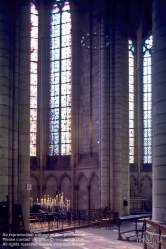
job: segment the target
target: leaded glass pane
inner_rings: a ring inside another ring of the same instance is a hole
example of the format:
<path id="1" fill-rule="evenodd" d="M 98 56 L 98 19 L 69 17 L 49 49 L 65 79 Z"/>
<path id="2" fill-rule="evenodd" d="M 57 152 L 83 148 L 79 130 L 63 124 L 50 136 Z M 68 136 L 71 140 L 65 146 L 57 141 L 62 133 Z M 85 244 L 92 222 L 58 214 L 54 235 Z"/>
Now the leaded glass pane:
<path id="1" fill-rule="evenodd" d="M 129 163 L 133 163 L 134 161 L 134 156 L 131 155 L 131 151 L 129 151 L 130 156 L 129 159 Z"/>
<path id="2" fill-rule="evenodd" d="M 129 128 L 134 128 L 134 120 L 129 120 Z"/>
<path id="3" fill-rule="evenodd" d="M 150 36 L 145 42 L 143 48 L 143 151 L 144 157 L 143 159 L 144 163 L 152 163 L 152 82 L 152 74 L 151 70 L 152 60 L 152 36 Z"/>
<path id="4" fill-rule="evenodd" d="M 134 137 L 134 129 L 130 129 L 129 132 L 129 137 Z"/>
<path id="5" fill-rule="evenodd" d="M 129 151 L 131 156 L 133 157 L 130 157 L 134 159 L 133 155 L 134 157 L 134 151 L 132 146 Z M 132 163 L 131 160 L 130 163 Z"/>
<path id="6" fill-rule="evenodd" d="M 37 74 L 38 66 L 38 12 L 35 7 L 35 6 L 32 2 L 30 5 L 30 21 L 31 25 L 30 34 L 31 39 L 30 40 L 30 156 L 36 156 L 36 145 L 37 127 L 37 84 L 38 78 Z"/>
<path id="7" fill-rule="evenodd" d="M 67 155 L 71 154 L 71 42 L 71 17 L 69 3 L 70 2 L 66 1 L 62 9 L 59 9 L 59 4 L 54 4 L 51 14 L 51 28 L 50 32 L 51 36 L 50 53 L 50 62 L 51 60 L 50 69 L 50 101 L 49 105 L 50 109 L 49 114 L 49 155 Z"/>
<path id="8" fill-rule="evenodd" d="M 130 138 L 129 140 L 129 144 L 132 148 L 134 145 L 134 138 Z"/>
<path id="9" fill-rule="evenodd" d="M 129 163 L 134 163 L 134 48 L 133 44 L 131 40 L 129 40 Z"/>
<path id="10" fill-rule="evenodd" d="M 131 111 L 129 113 L 129 120 L 134 119 L 134 113 L 135 112 Z"/>

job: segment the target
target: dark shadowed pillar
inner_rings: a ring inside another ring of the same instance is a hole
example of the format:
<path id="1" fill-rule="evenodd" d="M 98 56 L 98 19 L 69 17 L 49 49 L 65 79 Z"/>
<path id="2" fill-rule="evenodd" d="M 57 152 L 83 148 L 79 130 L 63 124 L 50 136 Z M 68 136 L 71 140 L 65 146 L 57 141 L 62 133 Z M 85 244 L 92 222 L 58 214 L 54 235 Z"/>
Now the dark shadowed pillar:
<path id="1" fill-rule="evenodd" d="M 100 173 L 101 181 L 101 207 L 104 208 L 110 205 L 109 196 L 110 187 L 109 184 L 109 162 L 110 158 L 109 151 L 109 140 L 110 136 L 109 115 L 109 70 L 108 72 L 109 65 L 108 52 L 108 48 L 105 48 L 105 43 L 106 42 L 101 39 L 101 67 L 100 65 L 101 80 L 100 97 L 101 95 L 100 111 L 101 115 L 100 122 L 101 133 L 100 138 L 100 145 L 101 165 L 101 169 Z M 104 20 L 102 20 L 101 23 L 101 30 L 104 34 Z"/>
<path id="2" fill-rule="evenodd" d="M 23 6 L 20 6 L 20 18 L 19 49 L 20 54 L 19 59 L 19 202 L 21 203 L 24 221 L 25 232 L 29 230 L 29 221 L 30 191 L 27 190 L 27 184 L 30 183 L 30 4 L 29 0 L 21 2 Z"/>
<path id="3" fill-rule="evenodd" d="M 153 107 L 153 214 L 153 219 L 159 221 L 166 220 L 166 0 L 153 0 L 153 60 L 152 75 Z"/>
<path id="4" fill-rule="evenodd" d="M 1 3 L 0 10 L 0 201 L 6 201 L 6 196 L 8 193 L 9 179 L 8 174 L 9 176 L 9 166 L 8 168 L 9 162 L 9 104 L 10 106 L 9 99 L 9 46 L 10 48 L 9 43 L 10 38 L 9 35 L 10 33 L 8 8 L 7 1 L 5 2 L 7 3 Z"/>

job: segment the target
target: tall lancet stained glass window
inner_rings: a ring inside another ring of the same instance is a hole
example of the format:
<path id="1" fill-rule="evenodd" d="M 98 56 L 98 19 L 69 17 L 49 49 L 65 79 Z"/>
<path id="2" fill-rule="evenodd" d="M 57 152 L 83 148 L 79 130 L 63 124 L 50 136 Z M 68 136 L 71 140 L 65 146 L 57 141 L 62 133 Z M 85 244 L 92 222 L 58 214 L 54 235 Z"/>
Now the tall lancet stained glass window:
<path id="1" fill-rule="evenodd" d="M 129 40 L 129 163 L 134 163 L 134 48 L 133 44 L 131 40 Z"/>
<path id="2" fill-rule="evenodd" d="M 30 44 L 30 156 L 36 156 L 36 146 L 37 126 L 37 83 L 38 79 L 37 75 L 38 63 L 38 11 L 36 10 L 35 6 L 32 2 L 30 5 L 30 13 L 31 11 L 30 20 L 30 37 L 31 35 Z"/>
<path id="3" fill-rule="evenodd" d="M 143 48 L 143 162 L 146 163 L 152 163 L 152 36 L 150 36 L 147 40 L 146 38 Z"/>
<path id="4" fill-rule="evenodd" d="M 50 92 L 49 115 L 49 155 L 71 155 L 71 84 L 71 47 L 72 43 L 71 30 L 71 18 L 69 2 L 67 1 L 56 1 L 56 3 L 53 7 L 51 15 L 51 34 L 50 57 Z"/>

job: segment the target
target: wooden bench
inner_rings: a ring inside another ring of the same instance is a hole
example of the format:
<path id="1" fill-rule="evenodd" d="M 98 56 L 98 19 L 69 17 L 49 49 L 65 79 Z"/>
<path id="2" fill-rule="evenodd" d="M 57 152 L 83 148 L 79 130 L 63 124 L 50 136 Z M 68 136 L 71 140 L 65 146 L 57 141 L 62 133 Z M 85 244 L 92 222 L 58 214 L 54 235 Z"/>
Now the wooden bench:
<path id="1" fill-rule="evenodd" d="M 138 237 L 140 232 L 142 237 L 142 235 L 145 229 L 143 225 L 140 230 L 137 225 L 138 225 L 139 222 L 144 222 L 144 219 L 149 218 L 153 217 L 152 216 L 151 214 L 142 214 L 140 215 L 132 215 L 119 217 L 118 224 L 118 240 L 124 240 L 124 238 L 123 239 L 122 234 L 130 233 L 131 232 L 135 232 L 135 235 L 127 236 L 124 237 L 127 239 L 128 240 L 133 237 L 135 236 L 137 241 L 138 241 L 139 237 Z M 135 224 L 135 225 L 134 229 L 121 232 L 121 224 L 125 222 L 134 222 Z"/>

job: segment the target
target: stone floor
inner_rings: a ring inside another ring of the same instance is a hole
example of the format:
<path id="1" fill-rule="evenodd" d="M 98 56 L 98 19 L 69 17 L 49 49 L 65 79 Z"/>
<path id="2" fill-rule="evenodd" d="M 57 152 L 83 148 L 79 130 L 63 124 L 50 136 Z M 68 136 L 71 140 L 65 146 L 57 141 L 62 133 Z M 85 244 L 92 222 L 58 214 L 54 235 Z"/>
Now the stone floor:
<path id="1" fill-rule="evenodd" d="M 118 235 L 118 230 L 117 226 L 114 226 L 114 227 L 110 229 L 100 228 L 83 228 L 77 229 L 74 234 L 74 232 L 66 232 L 62 234 L 57 233 L 49 234 L 51 235 L 46 234 L 42 235 L 43 234 L 36 235 L 34 242 L 34 244 L 28 247 L 23 246 L 22 249 L 24 248 L 29 249 L 65 249 L 111 249 L 109 248 L 116 249 L 140 249 L 142 248 L 142 244 L 141 242 L 122 240 L 124 241 L 118 240 L 117 241 Z M 127 224 L 122 224 L 121 229 L 121 231 L 126 231 L 126 229 L 129 230 L 135 225 L 131 223 L 125 223 Z M 127 237 L 135 233 L 131 232 L 133 233 L 125 234 Z M 37 245 L 39 246 L 34 246 Z"/>

